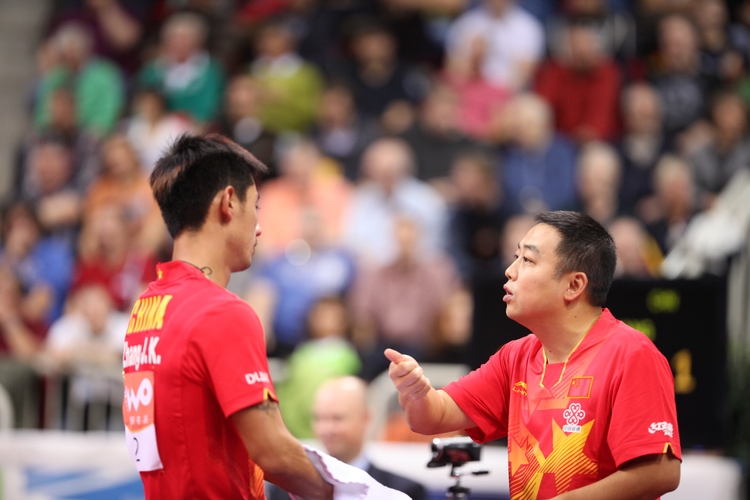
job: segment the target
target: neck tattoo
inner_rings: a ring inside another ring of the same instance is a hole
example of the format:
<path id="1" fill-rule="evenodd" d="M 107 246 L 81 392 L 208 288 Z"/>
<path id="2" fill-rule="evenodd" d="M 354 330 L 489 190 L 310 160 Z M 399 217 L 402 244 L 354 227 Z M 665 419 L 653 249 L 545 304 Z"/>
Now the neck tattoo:
<path id="1" fill-rule="evenodd" d="M 212 273 L 212 269 L 208 266 L 206 266 L 200 267 L 187 261 L 183 260 L 181 261 L 199 270 L 206 278 L 210 277 Z"/>

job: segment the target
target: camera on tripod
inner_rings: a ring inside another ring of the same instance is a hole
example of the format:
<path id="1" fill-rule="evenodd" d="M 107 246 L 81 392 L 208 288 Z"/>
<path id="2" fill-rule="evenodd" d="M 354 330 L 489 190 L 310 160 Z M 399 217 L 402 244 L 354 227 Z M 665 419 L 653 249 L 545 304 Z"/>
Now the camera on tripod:
<path id="1" fill-rule="evenodd" d="M 427 465 L 428 468 L 442 467 L 451 464 L 451 470 L 450 476 L 456 478 L 456 484 L 448 488 L 446 498 L 451 499 L 467 499 L 470 490 L 460 485 L 460 478 L 467 474 L 457 470 L 466 463 L 480 460 L 481 452 L 481 445 L 476 443 L 468 437 L 453 437 L 451 438 L 434 438 L 431 445 L 432 454 L 432 458 Z M 486 470 L 475 470 L 468 473 L 472 475 L 482 475 L 490 473 Z"/>

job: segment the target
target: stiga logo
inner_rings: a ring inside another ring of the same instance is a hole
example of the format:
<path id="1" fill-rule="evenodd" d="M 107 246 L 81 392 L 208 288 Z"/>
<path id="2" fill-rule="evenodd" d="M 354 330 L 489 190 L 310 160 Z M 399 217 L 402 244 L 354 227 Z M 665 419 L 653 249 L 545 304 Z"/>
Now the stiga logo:
<path id="1" fill-rule="evenodd" d="M 265 372 L 259 372 L 255 371 L 257 372 L 253 372 L 245 374 L 245 378 L 246 382 L 250 385 L 254 385 L 256 383 L 270 383 L 270 379 L 269 375 Z"/>

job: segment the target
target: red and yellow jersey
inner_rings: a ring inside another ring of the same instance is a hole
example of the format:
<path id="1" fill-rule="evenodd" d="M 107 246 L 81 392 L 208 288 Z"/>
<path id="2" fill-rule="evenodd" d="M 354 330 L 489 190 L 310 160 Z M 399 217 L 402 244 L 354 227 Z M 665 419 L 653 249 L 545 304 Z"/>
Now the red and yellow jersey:
<path id="1" fill-rule="evenodd" d="M 508 436 L 510 493 L 512 500 L 548 499 L 565 492 L 591 484 L 613 473 L 624 463 L 640 456 L 670 452 L 681 460 L 672 374 L 668 362 L 646 336 L 616 320 L 606 308 L 599 319 L 571 353 L 565 363 L 547 364 L 541 343 L 533 334 L 506 344 L 483 366 L 444 389 L 478 427 L 466 431 L 476 442 L 485 442 Z"/>
<path id="2" fill-rule="evenodd" d="M 247 304 L 228 291 L 207 279 L 198 269 L 181 262 L 171 262 L 157 266 L 157 278 L 135 303 L 125 339 L 123 362 L 125 382 L 123 409 L 129 451 L 144 483 L 146 498 L 163 500 L 188 498 L 264 500 L 262 471 L 250 459 L 238 431 L 228 417 L 239 410 L 276 397 L 269 374 L 263 330 L 257 316 Z"/>

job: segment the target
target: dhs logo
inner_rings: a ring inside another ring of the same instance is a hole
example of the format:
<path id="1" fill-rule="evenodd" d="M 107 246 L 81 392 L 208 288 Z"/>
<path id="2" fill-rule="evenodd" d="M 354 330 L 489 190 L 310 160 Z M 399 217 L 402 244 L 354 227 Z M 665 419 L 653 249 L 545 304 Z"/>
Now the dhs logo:
<path id="1" fill-rule="evenodd" d="M 249 385 L 253 385 L 257 383 L 262 383 L 266 384 L 270 383 L 270 379 L 269 375 L 265 372 L 259 371 L 261 372 L 255 371 L 257 372 L 253 372 L 245 374 L 245 380 Z"/>

